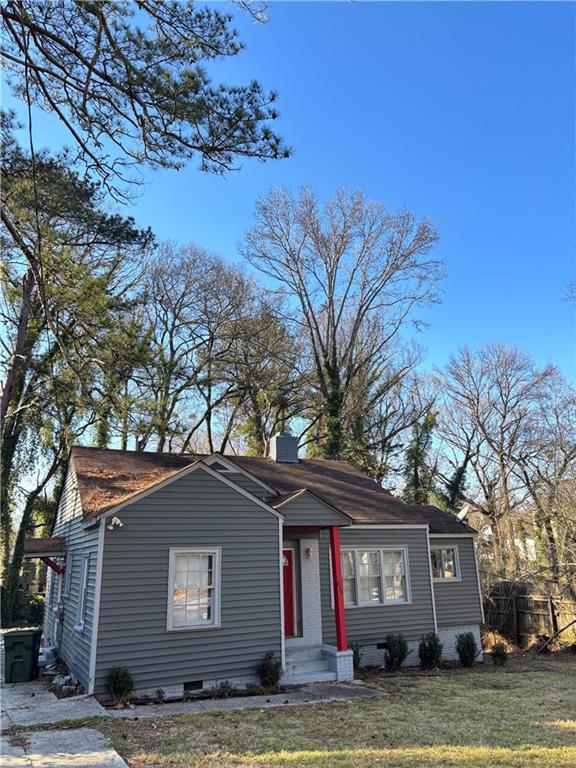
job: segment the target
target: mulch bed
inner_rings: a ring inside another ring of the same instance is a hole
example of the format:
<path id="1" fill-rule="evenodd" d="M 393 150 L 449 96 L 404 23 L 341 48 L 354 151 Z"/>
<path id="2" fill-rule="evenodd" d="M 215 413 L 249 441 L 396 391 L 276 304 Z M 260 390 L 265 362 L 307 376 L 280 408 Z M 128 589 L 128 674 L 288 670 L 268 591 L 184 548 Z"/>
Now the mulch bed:
<path id="1" fill-rule="evenodd" d="M 530 672 L 537 671 L 537 668 L 524 665 L 520 668 L 510 666 L 515 660 L 524 662 L 532 660 L 536 662 L 553 660 L 562 661 L 573 660 L 576 665 L 576 646 L 573 645 L 542 653 L 538 653 L 535 645 L 531 648 L 514 650 L 508 654 L 508 662 L 503 668 L 492 663 L 489 652 L 484 651 L 484 663 L 478 662 L 472 667 L 465 668 L 456 660 L 444 660 L 439 667 L 431 670 L 424 670 L 417 666 L 405 667 L 399 672 L 386 672 L 383 667 L 374 666 L 361 668 L 355 672 L 355 678 L 366 683 L 383 679 L 390 679 L 399 677 L 439 677 L 447 673 L 454 674 L 468 674 L 472 672 L 482 674 L 491 674 L 503 669 L 510 672 Z"/>

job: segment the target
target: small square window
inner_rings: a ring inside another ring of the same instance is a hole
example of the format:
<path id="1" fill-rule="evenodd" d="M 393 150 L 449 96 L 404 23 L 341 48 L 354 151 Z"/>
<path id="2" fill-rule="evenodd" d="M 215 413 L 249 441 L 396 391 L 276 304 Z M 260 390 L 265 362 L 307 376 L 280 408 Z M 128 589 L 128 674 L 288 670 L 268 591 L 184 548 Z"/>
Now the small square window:
<path id="1" fill-rule="evenodd" d="M 430 550 L 432 574 L 434 581 L 459 581 L 460 577 L 458 555 L 457 547 L 435 547 Z"/>

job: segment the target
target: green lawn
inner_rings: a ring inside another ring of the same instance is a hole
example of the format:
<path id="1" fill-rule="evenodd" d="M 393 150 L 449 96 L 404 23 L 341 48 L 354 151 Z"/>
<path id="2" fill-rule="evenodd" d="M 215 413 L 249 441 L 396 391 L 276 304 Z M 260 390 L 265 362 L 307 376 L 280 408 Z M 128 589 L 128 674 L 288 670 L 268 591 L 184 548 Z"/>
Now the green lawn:
<path id="1" fill-rule="evenodd" d="M 225 768 L 240 766 L 267 768 L 351 768 L 373 766 L 424 768 L 464 768 L 519 767 L 557 768 L 576 765 L 576 657 L 513 660 L 505 670 L 495 670 L 488 661 L 486 670 L 440 672 L 435 676 L 407 674 L 372 678 L 370 684 L 379 687 L 386 694 L 381 698 L 323 705 L 309 705 L 272 710 L 254 710 L 132 721 L 109 721 L 99 725 L 132 768 Z"/>

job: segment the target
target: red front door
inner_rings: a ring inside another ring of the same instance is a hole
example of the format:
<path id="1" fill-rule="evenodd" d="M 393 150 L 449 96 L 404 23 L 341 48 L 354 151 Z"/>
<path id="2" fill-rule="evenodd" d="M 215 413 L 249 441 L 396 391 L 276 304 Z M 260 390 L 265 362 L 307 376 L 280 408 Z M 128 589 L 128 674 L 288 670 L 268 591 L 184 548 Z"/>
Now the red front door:
<path id="1" fill-rule="evenodd" d="M 294 549 L 283 549 L 283 587 L 284 609 L 284 633 L 286 637 L 291 637 L 295 635 L 294 618 Z"/>

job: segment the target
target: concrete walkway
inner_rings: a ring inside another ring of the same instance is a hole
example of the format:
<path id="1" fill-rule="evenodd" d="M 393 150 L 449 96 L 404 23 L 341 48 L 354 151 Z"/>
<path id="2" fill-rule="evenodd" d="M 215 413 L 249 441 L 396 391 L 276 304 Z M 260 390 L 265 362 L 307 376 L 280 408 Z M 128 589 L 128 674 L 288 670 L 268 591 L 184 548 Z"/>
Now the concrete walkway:
<path id="1" fill-rule="evenodd" d="M 239 710 L 258 708 L 270 708 L 311 703 L 327 703 L 335 701 L 346 701 L 361 698 L 383 696 L 384 692 L 355 684 L 331 683 L 312 683 L 294 691 L 283 694 L 236 697 L 225 699 L 210 699 L 198 701 L 151 704 L 130 709 L 108 709 L 105 714 L 117 718 L 137 719 L 183 714 L 199 714 L 205 712 Z"/>
<path id="2" fill-rule="evenodd" d="M 26 683 L 3 684 L 2 689 L 0 712 L 0 727 L 2 731 L 12 727 L 22 727 L 57 723 L 64 720 L 77 719 L 94 716 L 105 716 L 109 713 L 91 696 L 78 696 L 60 699 L 40 682 L 36 680 Z"/>
<path id="3" fill-rule="evenodd" d="M 59 699 L 38 681 L 3 686 L 1 706 L 2 730 L 12 729 L 10 735 L 6 734 L 1 738 L 0 751 L 2 768 L 127 768 L 126 764 L 100 732 L 90 728 L 83 728 L 34 732 L 24 731 L 18 733 L 18 729 L 38 725 L 56 724 L 65 720 L 75 720 L 93 716 L 134 719 L 163 717 L 178 714 L 192 715 L 207 712 L 279 707 L 322 703 L 385 695 L 381 692 L 354 684 L 324 683 L 310 684 L 289 693 L 266 696 L 255 696 L 157 704 L 118 710 L 104 708 L 91 696 L 81 696 Z"/>
<path id="4" fill-rule="evenodd" d="M 27 733 L 17 740 L 17 745 L 13 745 L 3 736 L 0 748 L 2 768 L 127 768 L 126 763 L 110 745 L 107 739 L 96 730 L 85 728 L 81 729 Z"/>
<path id="5" fill-rule="evenodd" d="M 320 683 L 310 684 L 284 694 L 237 697 L 226 699 L 210 699 L 198 701 L 169 702 L 116 710 L 102 707 L 94 697 L 81 696 L 59 699 L 38 680 L 27 683 L 3 685 L 0 713 L 1 730 L 52 724 L 67 720 L 77 720 L 89 717 L 109 717 L 130 719 L 159 717 L 180 714 L 195 714 L 205 712 L 277 707 L 310 703 L 323 703 L 384 695 L 380 691 L 353 684 L 331 683 Z"/>

